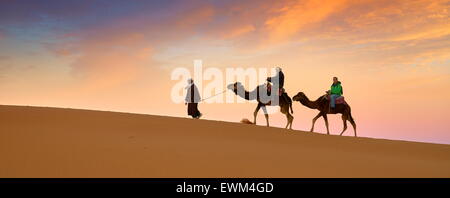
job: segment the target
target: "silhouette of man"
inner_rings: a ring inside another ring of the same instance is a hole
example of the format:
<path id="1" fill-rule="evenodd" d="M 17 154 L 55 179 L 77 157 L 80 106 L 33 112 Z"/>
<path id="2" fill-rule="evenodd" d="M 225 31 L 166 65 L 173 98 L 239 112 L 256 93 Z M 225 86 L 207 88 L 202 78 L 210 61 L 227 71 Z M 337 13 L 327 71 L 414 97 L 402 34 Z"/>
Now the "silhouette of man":
<path id="1" fill-rule="evenodd" d="M 188 85 L 186 86 L 187 92 L 185 99 L 185 105 L 187 105 L 187 109 L 188 115 L 192 116 L 192 118 L 197 119 L 199 119 L 202 115 L 198 109 L 198 103 L 201 100 L 199 92 L 195 84 L 194 83 L 193 79 L 188 79 Z"/>
<path id="2" fill-rule="evenodd" d="M 276 67 L 276 75 L 272 77 L 268 77 L 267 80 L 267 81 L 272 83 L 279 88 L 279 92 L 276 94 L 282 97 L 281 98 L 285 103 L 289 103 L 289 101 L 286 96 L 288 95 L 286 93 L 285 95 L 284 86 L 284 80 L 285 78 L 281 68 L 280 67 Z"/>

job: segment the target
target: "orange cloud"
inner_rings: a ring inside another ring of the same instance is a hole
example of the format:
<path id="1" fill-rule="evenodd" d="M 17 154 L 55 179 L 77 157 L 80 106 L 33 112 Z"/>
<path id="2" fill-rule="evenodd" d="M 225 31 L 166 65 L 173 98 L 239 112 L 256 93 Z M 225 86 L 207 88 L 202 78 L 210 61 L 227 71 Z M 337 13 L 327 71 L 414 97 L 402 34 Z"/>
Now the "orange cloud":
<path id="1" fill-rule="evenodd" d="M 445 54 L 449 49 L 439 44 L 449 34 L 448 5 L 445 1 L 385 1 L 366 0 L 357 2 L 342 0 L 321 2 L 312 0 L 302 0 L 288 1 L 273 1 L 260 1 L 256 4 L 232 2 L 228 5 L 220 7 L 205 3 L 192 9 L 183 11 L 165 19 L 150 20 L 143 15 L 132 16 L 114 21 L 112 23 L 73 33 L 65 34 L 79 37 L 75 41 L 58 43 L 52 50 L 62 56 L 73 55 L 75 60 L 72 65 L 74 72 L 81 76 L 94 76 L 99 79 L 105 77 L 105 82 L 110 78 L 117 83 L 122 80 L 130 79 L 145 65 L 153 64 L 151 57 L 168 47 L 187 46 L 182 43 L 194 37 L 200 38 L 196 44 L 202 46 L 202 39 L 223 39 L 234 42 L 234 47 L 242 53 L 260 53 L 253 51 L 241 51 L 246 48 L 262 50 L 261 45 L 269 52 L 271 47 L 294 41 L 301 41 L 305 43 L 304 48 L 313 48 L 318 51 L 332 47 L 344 48 L 334 54 L 357 57 L 362 62 L 389 64 L 404 62 L 414 62 L 417 57 L 430 57 L 429 62 L 435 57 L 446 58 Z M 368 45 L 352 51 L 352 45 Z M 118 72 L 122 66 L 127 72 Z"/>
<path id="2" fill-rule="evenodd" d="M 324 20 L 332 14 L 340 11 L 347 6 L 345 0 L 314 1 L 314 0 L 303 1 L 299 0 L 294 2 L 287 5 L 281 9 L 275 11 L 278 15 L 268 19 L 265 21 L 265 25 L 268 31 L 269 37 L 274 42 L 278 41 L 282 41 L 287 38 L 290 38 L 308 25 L 315 24 L 320 22 Z"/>
<path id="3" fill-rule="evenodd" d="M 430 27 L 429 29 L 425 29 L 414 32 L 410 32 L 402 33 L 399 35 L 395 36 L 390 40 L 395 41 L 418 40 L 429 39 L 437 38 L 445 36 L 450 35 L 450 23 L 446 24 L 443 24 L 437 25 L 434 27 Z"/>
<path id="4" fill-rule="evenodd" d="M 230 39 L 244 35 L 248 33 L 250 33 L 256 30 L 254 26 L 249 24 L 244 25 L 233 28 L 229 28 L 231 29 L 227 32 L 224 32 L 221 37 L 225 39 Z"/>

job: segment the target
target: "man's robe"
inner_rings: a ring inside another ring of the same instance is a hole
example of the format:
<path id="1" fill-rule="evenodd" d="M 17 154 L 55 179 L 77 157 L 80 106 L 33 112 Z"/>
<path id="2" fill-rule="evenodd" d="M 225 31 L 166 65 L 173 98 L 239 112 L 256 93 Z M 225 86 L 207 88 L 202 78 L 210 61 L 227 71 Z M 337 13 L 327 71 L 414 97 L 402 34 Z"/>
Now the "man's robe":
<path id="1" fill-rule="evenodd" d="M 186 103 L 188 103 L 188 115 L 192 116 L 193 117 L 197 117 L 201 114 L 200 113 L 198 109 L 198 103 L 201 100 L 199 92 L 196 86 L 193 83 L 187 87 L 187 94 L 185 100 Z"/>

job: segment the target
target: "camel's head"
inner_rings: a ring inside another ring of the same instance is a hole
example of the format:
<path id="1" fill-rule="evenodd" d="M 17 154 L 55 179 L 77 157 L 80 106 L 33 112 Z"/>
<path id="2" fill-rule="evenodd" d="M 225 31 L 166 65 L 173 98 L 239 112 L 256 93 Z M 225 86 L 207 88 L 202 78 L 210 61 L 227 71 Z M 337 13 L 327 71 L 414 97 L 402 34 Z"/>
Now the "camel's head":
<path id="1" fill-rule="evenodd" d="M 294 96 L 293 99 L 295 101 L 299 101 L 304 99 L 307 98 L 305 94 L 302 92 L 300 92 Z"/>
<path id="2" fill-rule="evenodd" d="M 235 92 L 237 91 L 238 87 L 240 87 L 243 85 L 239 82 L 235 82 L 235 83 L 230 84 L 226 87 L 229 89 Z"/>

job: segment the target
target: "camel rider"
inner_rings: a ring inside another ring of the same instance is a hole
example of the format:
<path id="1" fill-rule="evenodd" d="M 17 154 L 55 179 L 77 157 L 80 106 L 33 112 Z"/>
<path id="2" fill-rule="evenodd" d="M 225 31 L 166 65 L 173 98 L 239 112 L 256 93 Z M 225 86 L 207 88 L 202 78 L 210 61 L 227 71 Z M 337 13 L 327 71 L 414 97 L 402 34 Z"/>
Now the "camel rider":
<path id="1" fill-rule="evenodd" d="M 283 102 L 289 103 L 289 101 L 286 97 L 284 93 L 284 73 L 283 73 L 281 68 L 280 67 L 276 67 L 276 75 L 273 77 L 268 77 L 267 80 L 268 82 L 272 82 L 273 84 L 278 85 L 279 89 L 279 91 L 278 95 L 282 96 L 281 98 L 285 101 Z"/>
<path id="2" fill-rule="evenodd" d="M 343 89 L 340 82 L 337 77 L 333 77 L 333 83 L 329 92 L 330 96 L 330 108 L 335 108 L 335 103 L 336 99 L 342 95 L 343 93 Z"/>

